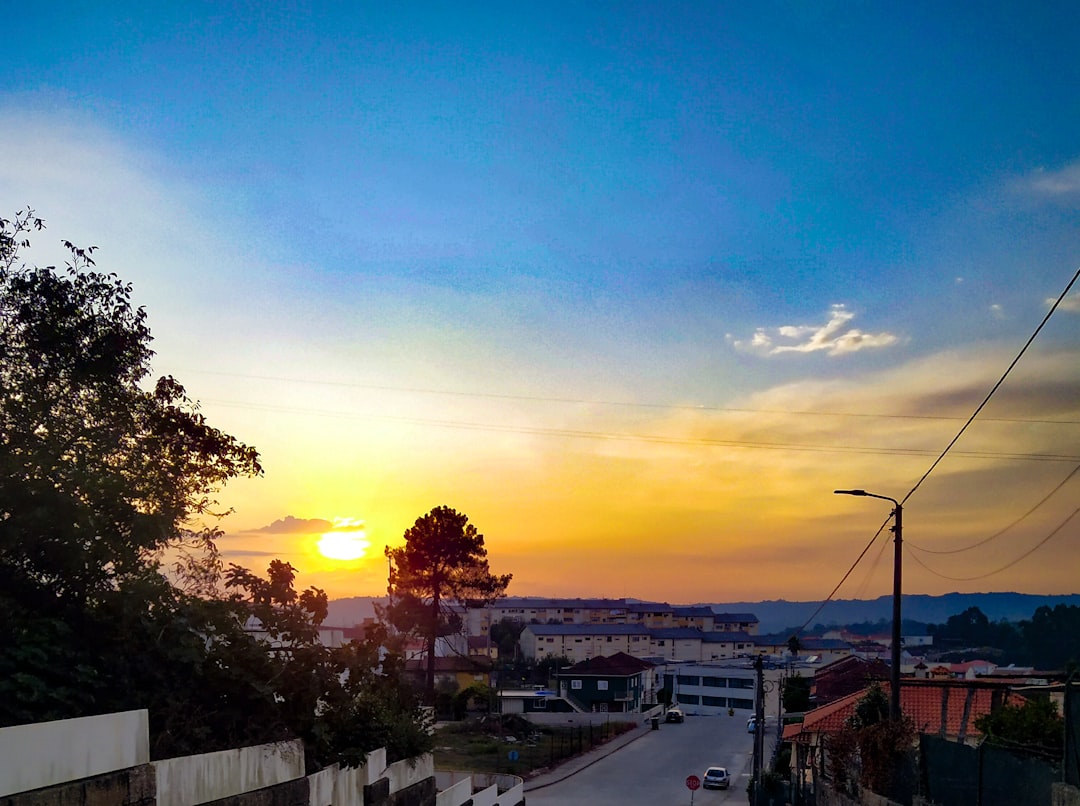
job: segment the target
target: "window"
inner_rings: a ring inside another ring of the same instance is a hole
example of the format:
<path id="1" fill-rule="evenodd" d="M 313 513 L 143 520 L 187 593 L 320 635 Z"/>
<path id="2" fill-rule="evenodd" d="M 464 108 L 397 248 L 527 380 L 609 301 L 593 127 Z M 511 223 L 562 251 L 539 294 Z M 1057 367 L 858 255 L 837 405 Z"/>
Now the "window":
<path id="1" fill-rule="evenodd" d="M 611 636 L 607 636 L 606 638 L 606 642 L 612 642 L 612 638 Z"/>
<path id="2" fill-rule="evenodd" d="M 657 642 L 657 646 L 661 647 L 665 646 L 665 641 L 663 640 L 658 640 Z"/>
<path id="3" fill-rule="evenodd" d="M 722 697 L 702 696 L 702 705 L 717 707 L 727 707 L 727 699 Z"/>
<path id="4" fill-rule="evenodd" d="M 607 691 L 609 687 L 609 681 L 605 680 L 597 680 L 597 691 Z"/>
<path id="5" fill-rule="evenodd" d="M 689 675 L 677 675 L 677 683 L 681 686 L 701 686 L 700 677 L 695 675 L 691 676 Z"/>
<path id="6" fill-rule="evenodd" d="M 533 704 L 534 710 L 547 710 L 547 699 L 543 697 L 540 697 L 533 700 L 534 706 Z"/>
<path id="7" fill-rule="evenodd" d="M 700 704 L 700 697 L 697 695 L 690 695 L 680 694 L 678 698 L 681 705 L 696 705 Z"/>
<path id="8" fill-rule="evenodd" d="M 730 678 L 728 681 L 728 688 L 747 689 L 752 689 L 754 686 L 754 681 L 750 678 Z"/>
<path id="9" fill-rule="evenodd" d="M 720 677 L 704 677 L 701 684 L 706 687 L 727 687 L 727 682 L 726 678 Z"/>
<path id="10" fill-rule="evenodd" d="M 576 690 L 582 690 L 582 680 L 578 679 L 571 679 L 571 689 Z"/>
<path id="11" fill-rule="evenodd" d="M 748 710 L 753 708 L 753 701 L 749 699 L 733 698 L 729 698 L 728 703 L 730 708 L 746 709 Z"/>

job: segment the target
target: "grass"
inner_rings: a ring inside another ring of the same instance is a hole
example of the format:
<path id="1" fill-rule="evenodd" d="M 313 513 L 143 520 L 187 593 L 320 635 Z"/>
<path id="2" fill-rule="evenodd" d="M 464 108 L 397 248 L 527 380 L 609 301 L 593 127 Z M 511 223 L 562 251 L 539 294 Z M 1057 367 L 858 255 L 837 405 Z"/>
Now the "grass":
<path id="1" fill-rule="evenodd" d="M 435 735 L 434 763 L 437 769 L 464 771 L 476 773 L 504 773 L 524 777 L 586 751 L 632 728 L 632 723 L 611 722 L 593 726 L 565 727 L 539 727 L 511 715 L 505 715 L 501 721 L 495 716 L 454 723 L 438 730 Z"/>

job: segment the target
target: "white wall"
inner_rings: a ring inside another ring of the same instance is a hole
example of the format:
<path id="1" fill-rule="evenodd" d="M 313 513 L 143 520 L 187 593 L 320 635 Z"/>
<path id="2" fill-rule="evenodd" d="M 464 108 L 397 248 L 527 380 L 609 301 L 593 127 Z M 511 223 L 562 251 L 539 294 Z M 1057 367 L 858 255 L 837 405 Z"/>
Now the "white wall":
<path id="1" fill-rule="evenodd" d="M 235 795 L 304 777 L 304 750 L 301 740 L 295 740 L 152 762 L 156 772 L 158 806 L 191 806 Z"/>
<path id="2" fill-rule="evenodd" d="M 0 729 L 0 797 L 146 764 L 149 760 L 148 713 L 145 709 L 125 712 L 4 728 Z"/>

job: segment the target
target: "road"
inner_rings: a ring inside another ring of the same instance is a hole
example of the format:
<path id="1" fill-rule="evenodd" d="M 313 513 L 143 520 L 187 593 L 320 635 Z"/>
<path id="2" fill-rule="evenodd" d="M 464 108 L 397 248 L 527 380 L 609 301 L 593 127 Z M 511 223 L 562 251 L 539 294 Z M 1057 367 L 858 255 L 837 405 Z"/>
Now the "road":
<path id="1" fill-rule="evenodd" d="M 662 724 L 660 731 L 649 731 L 623 748 L 563 781 L 541 789 L 527 792 L 527 806 L 626 806 L 630 804 L 645 804 L 649 806 L 686 806 L 691 803 L 691 793 L 684 784 L 691 773 L 701 778 L 707 766 L 726 766 L 733 782 L 728 790 L 697 790 L 693 795 L 694 806 L 725 803 L 747 804 L 746 788 L 751 774 L 752 735 L 746 733 L 746 718 L 721 716 L 688 716 L 683 724 Z"/>

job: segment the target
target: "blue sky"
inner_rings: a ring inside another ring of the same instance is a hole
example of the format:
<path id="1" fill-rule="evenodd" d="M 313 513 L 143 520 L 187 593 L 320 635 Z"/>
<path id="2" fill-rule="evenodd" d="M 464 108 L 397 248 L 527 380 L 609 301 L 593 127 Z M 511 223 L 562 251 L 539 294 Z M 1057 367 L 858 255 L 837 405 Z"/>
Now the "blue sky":
<path id="1" fill-rule="evenodd" d="M 908 433 L 908 421 L 838 420 L 829 413 L 969 415 L 1080 264 L 1080 63 L 1075 54 L 1080 8 L 1068 3 L 904 4 L 474 4 L 213 4 L 59 3 L 7 14 L 11 50 L 0 95 L 0 198 L 8 212 L 30 203 L 50 223 L 50 234 L 100 246 L 108 267 L 134 282 L 157 338 L 158 370 L 180 376 L 214 421 L 263 449 L 267 478 L 234 486 L 231 530 L 252 532 L 285 518 L 367 520 L 372 543 L 390 542 L 429 507 L 446 503 L 470 513 L 528 592 L 681 597 L 678 575 L 655 575 L 649 550 L 660 539 L 687 547 L 689 562 L 750 540 L 754 562 L 782 562 L 794 534 L 836 579 L 860 547 L 850 503 L 828 497 L 834 486 L 872 486 L 905 493 L 960 424 L 940 419 L 932 432 Z M 1021 514 L 1064 466 L 1016 462 L 942 471 L 937 508 L 927 503 L 926 541 L 982 536 L 986 491 L 1031 484 L 1012 506 Z M 1044 331 L 1026 377 L 1002 393 L 1004 412 L 1032 421 L 1077 415 L 1077 298 Z M 768 438 L 787 446 L 919 447 L 923 456 L 847 466 L 844 456 L 814 454 L 822 479 L 793 450 L 734 448 L 736 458 L 704 440 L 750 443 Z M 555 590 L 562 541 L 604 550 L 624 538 L 628 554 L 605 577 Z M 981 437 L 1007 451 L 1080 453 L 1077 428 L 1034 423 Z M 1070 585 L 1032 560 L 1026 576 L 980 580 L 982 587 L 1058 591 Z M 819 539 L 784 515 L 806 497 L 823 498 Z M 332 590 L 366 571 L 358 565 L 326 578 Z M 1000 548 L 1002 564 L 1045 531 Z M 912 583 L 928 591 L 958 587 L 930 576 Z M 696 413 L 692 407 L 747 408 L 760 414 Z M 808 599 L 825 583 L 798 585 Z"/>

